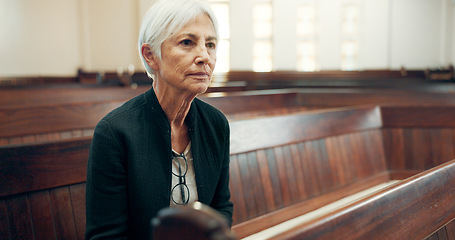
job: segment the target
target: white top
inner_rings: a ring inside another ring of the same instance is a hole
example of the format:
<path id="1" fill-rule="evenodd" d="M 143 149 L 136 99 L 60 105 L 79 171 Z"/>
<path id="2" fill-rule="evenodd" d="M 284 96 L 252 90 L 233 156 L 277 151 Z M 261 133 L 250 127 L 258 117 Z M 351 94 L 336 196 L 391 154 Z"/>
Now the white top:
<path id="1" fill-rule="evenodd" d="M 192 153 L 191 148 L 191 141 L 186 148 L 183 153 L 179 153 L 172 149 L 174 155 L 179 155 L 184 154 L 188 164 L 188 169 L 185 176 L 186 182 L 187 187 L 188 185 L 189 193 L 189 199 L 188 204 L 194 203 L 198 200 L 197 189 L 194 170 Z M 181 192 L 181 188 L 177 186 L 174 190 L 174 194 L 171 197 L 170 202 L 170 206 L 178 206 L 174 202 L 172 198 L 173 197 L 176 202 L 182 202 Z M 179 182 L 179 177 L 171 173 L 172 177 L 171 191 Z M 179 165 L 177 161 L 173 160 L 172 163 L 172 173 L 179 173 Z M 183 170 L 187 166 L 182 166 Z M 183 176 L 183 171 L 182 174 Z"/>

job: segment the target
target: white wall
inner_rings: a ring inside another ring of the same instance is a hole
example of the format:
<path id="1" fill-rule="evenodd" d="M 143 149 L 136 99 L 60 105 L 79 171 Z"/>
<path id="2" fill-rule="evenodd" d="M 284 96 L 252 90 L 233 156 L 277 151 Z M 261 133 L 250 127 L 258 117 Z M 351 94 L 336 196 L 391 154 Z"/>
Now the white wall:
<path id="1" fill-rule="evenodd" d="M 63 1 L 45 0 L 36 1 L 32 0 L 0 0 L 0 76 L 72 75 L 74 75 L 75 70 L 80 63 L 80 59 L 78 10 L 77 0 L 67 0 Z"/>
<path id="2" fill-rule="evenodd" d="M 274 21 L 273 30 L 274 34 L 273 41 L 273 54 L 274 70 L 282 70 L 284 71 L 289 70 L 291 71 L 296 69 L 297 55 L 296 53 L 297 49 L 297 38 L 296 25 L 294 24 L 297 20 L 297 11 L 288 11 L 291 9 L 297 9 L 298 1 L 294 0 L 282 0 L 273 2 L 274 6 Z"/>
<path id="3" fill-rule="evenodd" d="M 360 7 L 361 13 L 359 31 L 361 35 L 359 39 L 359 60 L 358 58 L 359 69 L 389 69 L 389 40 L 390 36 L 389 31 L 390 21 L 389 12 L 390 6 L 389 1 L 363 1 Z"/>
<path id="4" fill-rule="evenodd" d="M 138 69 L 143 69 L 139 60 L 136 48 L 137 36 L 140 22 L 146 10 L 155 0 L 39 0 L 0 0 L 0 76 L 75 76 L 79 67 L 89 71 L 114 71 L 120 67 L 125 68 L 132 63 Z M 453 0 L 359 0 L 361 8 L 359 46 L 359 69 L 397 69 L 403 66 L 409 69 L 420 69 L 455 64 L 455 4 Z M 321 70 L 329 70 L 340 69 L 341 13 L 341 5 L 344 0 L 317 0 L 318 59 Z M 296 9 L 299 0 L 274 0 L 274 70 L 295 70 L 296 62 L 296 35 L 295 31 Z M 253 37 L 252 24 L 252 12 L 253 0 L 230 0 L 231 14 L 231 70 L 251 70 Z"/>
<path id="5" fill-rule="evenodd" d="M 138 29 L 137 8 L 137 1 L 111 0 L 80 0 L 81 8 L 80 14 L 83 25 L 81 29 L 81 37 L 85 39 L 84 44 L 81 49 L 84 55 L 82 63 L 82 68 L 87 71 L 108 70 L 116 69 L 120 67 L 127 68 L 130 63 L 134 65 L 138 63 L 137 42 Z"/>
<path id="6" fill-rule="evenodd" d="M 391 0 L 392 7 L 391 12 L 391 21 L 392 23 L 390 31 L 391 36 L 390 57 L 390 68 L 398 68 L 403 65 L 407 68 L 421 68 L 434 67 L 442 64 L 440 61 L 441 36 L 443 23 L 440 17 L 443 11 L 442 6 L 442 0 Z"/>
<path id="7" fill-rule="evenodd" d="M 230 0 L 230 16 L 231 20 L 230 22 L 231 26 L 230 37 L 230 53 L 231 59 L 230 63 L 231 69 L 240 70 L 251 70 L 253 65 L 252 63 L 253 59 L 252 53 L 253 39 L 253 33 L 252 24 L 248 24 L 252 22 L 252 12 L 253 0 Z"/>

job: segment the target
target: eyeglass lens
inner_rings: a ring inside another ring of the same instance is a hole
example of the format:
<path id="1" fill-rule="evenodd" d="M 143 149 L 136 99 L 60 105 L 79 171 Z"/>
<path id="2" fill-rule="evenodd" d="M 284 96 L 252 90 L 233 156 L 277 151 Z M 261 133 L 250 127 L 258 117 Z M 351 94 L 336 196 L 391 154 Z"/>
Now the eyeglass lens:
<path id="1" fill-rule="evenodd" d="M 176 172 L 174 172 L 174 167 L 172 173 L 172 174 L 177 177 L 178 177 L 179 183 L 174 186 L 171 191 L 171 195 L 172 201 L 176 204 L 180 205 L 184 205 L 188 203 L 189 201 L 189 189 L 187 185 L 186 184 L 186 174 L 188 170 L 188 163 L 184 154 L 180 154 L 173 157 L 173 164 L 177 167 L 175 168 Z"/>

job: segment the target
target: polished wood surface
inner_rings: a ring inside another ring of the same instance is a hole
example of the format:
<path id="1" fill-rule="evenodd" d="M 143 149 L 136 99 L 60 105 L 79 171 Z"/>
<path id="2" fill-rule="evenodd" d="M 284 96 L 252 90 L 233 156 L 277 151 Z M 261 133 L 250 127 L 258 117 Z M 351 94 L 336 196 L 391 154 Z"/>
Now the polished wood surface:
<path id="1" fill-rule="evenodd" d="M 353 203 L 336 211 L 328 216 L 324 216 L 305 224 L 298 226 L 292 230 L 269 239 L 351 239 L 424 239 L 443 226 L 455 218 L 455 176 L 455 159 L 422 173 L 404 180 L 396 186 L 381 191 L 359 202 Z"/>
<path id="2" fill-rule="evenodd" d="M 415 127 L 426 128 L 451 127 L 451 128 L 455 127 L 455 105 L 447 106 L 435 105 L 437 106 L 414 106 L 416 107 L 408 106 L 407 107 L 401 106 L 382 106 L 381 108 L 382 120 L 385 127 L 394 128 L 392 127 L 411 128 Z M 454 97 L 455 100 L 455 94 Z"/>
<path id="3" fill-rule="evenodd" d="M 328 111 L 314 111 L 292 115 L 271 117 L 258 118 L 232 122 L 230 125 L 232 135 L 231 138 L 231 154 L 269 147 L 279 145 L 283 145 L 291 143 L 300 142 L 305 140 L 322 138 L 328 136 L 371 129 L 381 128 L 380 113 L 379 107 L 373 106 L 365 106 L 367 107 L 344 108 Z"/>
<path id="4" fill-rule="evenodd" d="M 33 135 L 37 135 L 45 133 L 52 133 L 71 130 L 93 129 L 100 120 L 104 116 L 115 108 L 121 105 L 124 102 L 99 102 L 95 103 L 67 104 L 63 105 L 47 106 L 6 109 L 0 109 L 0 137 L 9 137 Z"/>
<path id="5" fill-rule="evenodd" d="M 96 98 L 89 97 L 97 92 L 88 92 L 81 96 L 83 100 L 77 103 L 75 95 L 64 96 L 64 95 L 49 97 L 48 101 L 40 98 L 41 91 L 31 92 L 28 100 L 20 97 L 12 98 L 18 100 L 5 101 L 14 104 L 7 106 L 0 106 L 0 145 L 27 143 L 62 139 L 85 136 L 91 136 L 98 121 L 109 112 L 123 103 L 134 94 L 141 94 L 135 91 L 123 93 L 116 91 L 99 92 L 107 99 L 102 101 Z M 269 115 L 283 114 L 311 109 L 310 107 L 299 107 L 295 92 L 285 92 L 265 91 L 248 94 L 218 95 L 204 96 L 200 98 L 221 109 L 230 119 Z M 52 104 L 47 103 L 61 98 L 61 102 Z M 51 94 L 50 91 L 44 94 Z"/>
<path id="6" fill-rule="evenodd" d="M 75 139 L 63 140 L 56 142 L 51 142 L 5 146 L 0 146 L 0 174 L 2 181 L 0 181 L 0 197 L 15 194 L 52 188 L 62 186 L 85 182 L 86 178 L 86 169 L 88 156 L 88 152 L 91 142 L 91 137 L 84 137 Z"/>
<path id="7" fill-rule="evenodd" d="M 435 165 L 443 163 L 453 158 L 454 149 L 453 138 L 454 129 L 450 123 L 434 128 L 416 126 L 412 128 L 396 126 L 392 128 L 382 126 L 381 107 L 371 106 L 365 106 L 356 108 L 329 109 L 269 118 L 271 128 L 281 127 L 285 130 L 299 115 L 301 120 L 295 122 L 300 123 L 303 129 L 313 129 L 318 134 L 300 135 L 296 129 L 293 138 L 292 131 L 287 133 L 291 139 L 281 138 L 281 143 L 273 139 L 275 135 L 266 136 L 248 143 L 248 148 L 233 143 L 239 150 L 233 149 L 231 157 L 231 183 L 232 199 L 235 205 L 234 219 L 235 223 L 233 229 L 241 236 L 245 236 L 296 216 L 313 210 L 340 198 L 390 179 L 403 179 Z M 0 199 L 0 230 L 2 235 L 15 239 L 19 238 L 72 239 L 82 239 L 85 228 L 85 209 L 84 205 L 85 183 L 85 166 L 91 137 L 47 143 L 5 146 L 0 149 L 2 171 L 0 182 L 4 182 Z M 237 129 L 250 129 L 263 132 L 263 128 L 250 128 L 255 125 L 249 120 L 232 121 L 233 126 L 242 122 L 246 125 Z M 233 142 L 240 131 L 233 127 Z M 445 114 L 453 114 L 450 106 Z M 449 230 L 451 225 L 439 226 Z M 67 154 L 59 153 L 59 147 Z M 344 123 L 338 124 L 339 116 Z M 258 123 L 265 119 L 257 118 Z M 255 143 L 257 148 L 251 148 Z"/>
<path id="8" fill-rule="evenodd" d="M 64 139 L 72 137 L 90 136 L 96 123 L 108 112 L 129 99 L 142 93 L 150 88 L 149 86 L 141 86 L 136 89 L 109 86 L 99 87 L 56 88 L 0 89 L 0 144 L 2 145 Z M 450 106 L 455 106 L 455 99 L 450 92 L 417 91 L 394 89 L 369 89 L 349 88 L 337 89 L 331 88 L 313 89 L 288 89 L 239 92 L 210 93 L 200 96 L 201 99 L 218 108 L 224 112 L 230 120 L 290 113 L 329 108 L 363 105 L 368 104 L 395 107 L 387 111 L 384 110 L 384 120 L 389 124 L 393 124 L 387 117 L 388 112 L 394 121 L 416 122 L 405 118 L 425 119 L 423 116 L 435 114 L 433 126 L 438 121 L 452 122 L 449 116 L 444 116 L 444 108 Z M 427 113 L 418 115 L 423 105 L 428 107 Z M 416 106 L 415 114 L 409 106 Z M 395 118 L 395 114 L 401 114 L 402 118 Z M 402 106 L 405 108 L 397 110 L 395 106 Z"/>

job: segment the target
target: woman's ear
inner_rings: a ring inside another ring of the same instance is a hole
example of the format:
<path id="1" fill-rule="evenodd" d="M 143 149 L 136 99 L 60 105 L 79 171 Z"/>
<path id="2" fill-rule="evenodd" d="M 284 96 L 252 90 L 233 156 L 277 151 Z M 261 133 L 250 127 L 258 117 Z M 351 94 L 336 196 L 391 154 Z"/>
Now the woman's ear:
<path id="1" fill-rule="evenodd" d="M 141 51 L 142 55 L 146 62 L 148 66 L 154 70 L 158 70 L 159 68 L 158 60 L 155 54 L 154 54 L 150 45 L 146 43 L 143 43 L 141 47 Z"/>

